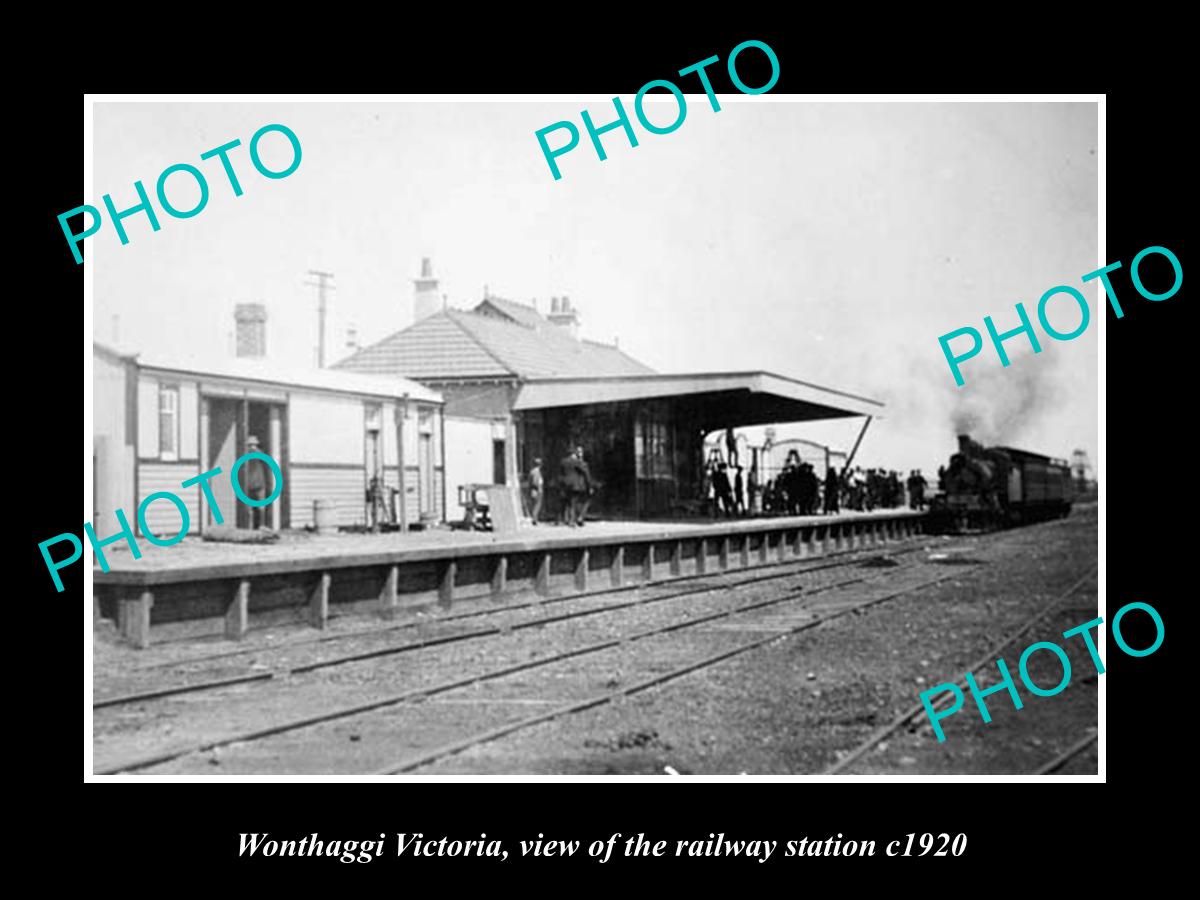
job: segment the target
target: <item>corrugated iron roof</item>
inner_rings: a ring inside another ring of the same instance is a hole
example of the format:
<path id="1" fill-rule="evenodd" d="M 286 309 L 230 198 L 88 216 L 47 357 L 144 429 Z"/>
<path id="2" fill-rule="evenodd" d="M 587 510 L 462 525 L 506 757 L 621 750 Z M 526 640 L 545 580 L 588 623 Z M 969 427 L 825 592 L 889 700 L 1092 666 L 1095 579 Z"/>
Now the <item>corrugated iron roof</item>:
<path id="1" fill-rule="evenodd" d="M 97 351 L 135 360 L 139 368 L 196 375 L 202 377 L 258 382 L 290 387 L 314 389 L 385 398 L 398 398 L 407 394 L 412 399 L 435 403 L 444 402 L 440 394 L 415 381 L 396 375 L 282 366 L 261 358 L 209 358 L 193 355 L 184 356 L 137 353 L 119 350 L 98 342 L 93 343 Z"/>
<path id="2" fill-rule="evenodd" d="M 879 401 L 763 371 L 641 375 L 624 377 L 535 379 L 522 385 L 513 407 L 517 410 L 536 409 L 681 396 L 741 398 L 733 404 L 741 407 L 746 417 L 737 423 L 742 425 L 851 416 L 881 416 L 885 405 Z"/>

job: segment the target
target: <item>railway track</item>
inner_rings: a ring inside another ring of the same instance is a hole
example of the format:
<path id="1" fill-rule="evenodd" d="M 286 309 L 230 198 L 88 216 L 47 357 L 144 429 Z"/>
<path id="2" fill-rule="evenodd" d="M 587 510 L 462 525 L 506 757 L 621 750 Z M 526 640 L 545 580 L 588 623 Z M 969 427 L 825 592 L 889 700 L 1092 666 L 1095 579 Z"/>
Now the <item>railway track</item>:
<path id="1" fill-rule="evenodd" d="M 635 682 L 623 688 L 593 695 L 499 727 L 476 733 L 388 765 L 373 774 L 388 775 L 408 772 L 528 728 L 623 699 L 713 666 L 735 657 L 849 614 L 854 613 L 960 576 L 957 571 L 910 586 L 883 596 L 819 613 L 811 620 L 751 641 Z M 864 577 L 822 589 L 829 590 L 868 581 Z M 794 596 L 753 605 L 759 606 L 785 602 Z M 747 611 L 735 610 L 722 616 Z"/>
<path id="2" fill-rule="evenodd" d="M 1093 567 L 1057 596 L 1041 611 L 1029 619 L 1003 641 L 995 645 L 971 664 L 967 672 L 976 673 L 999 657 L 1001 653 L 1048 616 L 1061 609 L 1069 598 L 1082 586 L 1095 576 L 1097 569 Z M 923 703 L 918 702 L 872 733 L 838 761 L 826 768 L 821 774 L 826 775 L 838 774 L 868 753 L 879 744 L 925 711 Z M 1088 742 L 1081 742 L 1071 754 L 1053 762 L 1057 768 L 1086 748 Z M 949 694 L 933 703 L 934 710 L 939 712 L 949 706 Z M 965 674 L 953 683 L 966 689 Z"/>
<path id="3" fill-rule="evenodd" d="M 550 624 L 670 601 L 720 590 L 728 590 L 852 565 L 881 557 L 878 552 L 861 555 L 862 551 L 850 551 L 839 559 L 814 564 L 795 561 L 774 564 L 771 568 L 783 567 L 785 571 L 759 574 L 727 581 L 721 579 L 729 576 L 696 575 L 660 582 L 626 586 L 500 606 L 439 618 L 432 622 L 414 622 L 370 632 L 360 632 L 312 641 L 297 642 L 277 647 L 234 651 L 174 664 L 179 670 L 235 655 L 267 656 L 292 653 L 296 647 L 353 639 L 377 640 L 379 636 L 423 627 L 434 632 L 419 639 L 292 665 L 282 665 L 265 672 L 245 672 L 223 677 L 156 686 L 150 689 L 120 693 L 94 700 L 92 706 L 94 711 L 164 699 L 179 695 L 218 690 L 240 685 L 257 684 L 363 661 L 500 635 L 508 631 L 519 631 L 541 627 Z M 692 581 L 701 579 L 706 583 L 687 588 L 599 606 L 588 606 L 599 598 L 624 594 L 637 589 L 654 591 L 682 580 Z M 502 621 L 510 614 L 573 603 L 584 608 L 513 622 Z M 446 623 L 460 623 L 465 619 L 498 619 L 502 620 L 500 624 L 459 631 Z M 881 555 L 889 558 L 906 556 L 924 549 L 920 546 L 899 549 Z"/>
<path id="4" fill-rule="evenodd" d="M 1098 734 L 1093 733 L 1080 740 L 1038 769 L 1034 774 L 1045 775 L 1055 773 L 1070 761 L 1096 743 L 1098 739 Z"/>
<path id="5" fill-rule="evenodd" d="M 423 685 L 364 702 L 339 707 L 316 714 L 227 735 L 222 738 L 196 742 L 98 768 L 96 774 L 132 772 L 236 744 L 246 744 L 327 723 L 389 708 L 517 674 L 541 669 L 685 629 L 843 588 L 883 578 L 894 579 L 899 571 L 916 568 L 916 565 L 889 569 L 885 574 L 863 575 L 815 588 L 795 591 L 685 619 L 675 618 L 663 625 L 586 643 L 551 655 Z M 600 612 L 607 612 L 702 593 L 721 591 L 746 582 L 763 582 L 864 562 L 861 558 L 748 579 L 696 587 L 688 591 L 647 598 L 638 601 L 552 617 L 558 622 Z M 652 679 L 591 699 L 587 706 L 598 705 L 710 665 L 780 637 L 776 632 L 768 638 L 742 645 L 728 652 L 658 674 Z M 961 569 L 931 581 L 925 581 L 879 599 L 825 615 L 794 630 L 812 627 L 821 622 L 961 574 Z M 442 747 L 421 756 L 419 761 L 403 760 L 395 767 L 398 771 L 459 750 Z M 455 745 L 469 746 L 495 738 L 484 734 L 456 740 Z M 530 718 L 507 726 L 505 734 L 537 723 Z M 557 707 L 548 717 L 564 716 L 569 710 Z M 355 654 L 344 662 L 361 661 L 363 654 Z M 489 637 L 501 633 L 499 629 L 489 629 Z M 896 555 L 905 555 L 921 548 L 912 548 Z M 532 718 L 545 722 L 547 713 Z M 548 624 L 540 619 L 529 626 Z"/>

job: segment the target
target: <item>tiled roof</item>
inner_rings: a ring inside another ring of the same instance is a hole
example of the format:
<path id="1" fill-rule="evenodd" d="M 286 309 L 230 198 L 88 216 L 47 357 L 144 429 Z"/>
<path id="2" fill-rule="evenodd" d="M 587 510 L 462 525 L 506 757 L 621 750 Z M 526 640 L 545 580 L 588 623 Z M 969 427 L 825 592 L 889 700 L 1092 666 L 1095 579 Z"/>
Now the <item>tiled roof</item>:
<path id="1" fill-rule="evenodd" d="M 442 311 L 430 316 L 335 364 L 333 368 L 363 372 L 401 374 L 408 378 L 431 380 L 443 378 L 480 378 L 511 377 L 513 373 L 465 332 L 448 311 Z"/>
<path id="2" fill-rule="evenodd" d="M 521 313 L 529 325 L 474 311 L 445 310 L 420 321 L 336 364 L 335 368 L 366 372 L 385 372 L 427 381 L 467 378 L 536 378 L 597 377 L 653 374 L 653 370 L 625 354 L 614 346 L 574 339 L 569 332 L 546 321 L 530 307 L 500 301 L 532 314 Z M 496 298 L 487 300 L 499 309 Z"/>

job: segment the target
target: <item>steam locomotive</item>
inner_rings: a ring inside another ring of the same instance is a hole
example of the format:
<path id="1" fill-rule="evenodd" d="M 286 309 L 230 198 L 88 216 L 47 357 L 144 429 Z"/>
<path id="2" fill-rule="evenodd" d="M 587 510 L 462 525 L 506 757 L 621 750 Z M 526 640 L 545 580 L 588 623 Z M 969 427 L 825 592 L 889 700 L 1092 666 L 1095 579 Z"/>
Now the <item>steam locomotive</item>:
<path id="1" fill-rule="evenodd" d="M 931 500 L 929 523 L 930 530 L 960 532 L 983 531 L 1064 517 L 1070 512 L 1074 491 L 1070 467 L 1066 461 L 1007 447 L 984 447 L 966 435 L 958 435 L 959 449 L 951 458 L 942 476 L 941 493 Z"/>

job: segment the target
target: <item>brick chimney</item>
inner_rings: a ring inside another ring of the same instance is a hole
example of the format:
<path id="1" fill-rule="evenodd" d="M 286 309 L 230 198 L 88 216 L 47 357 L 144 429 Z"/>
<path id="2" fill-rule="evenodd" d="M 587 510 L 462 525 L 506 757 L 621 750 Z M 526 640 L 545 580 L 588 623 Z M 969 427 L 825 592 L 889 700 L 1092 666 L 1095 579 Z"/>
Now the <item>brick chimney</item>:
<path id="1" fill-rule="evenodd" d="M 575 338 L 579 338 L 580 323 L 577 311 L 570 305 L 569 297 L 565 296 L 551 298 L 551 310 L 547 318 L 549 322 L 565 329 Z"/>
<path id="2" fill-rule="evenodd" d="M 267 316 L 265 306 L 258 303 L 246 303 L 235 305 L 236 336 L 235 353 L 237 357 L 246 357 L 261 358 L 265 356 L 265 324 Z"/>
<path id="3" fill-rule="evenodd" d="M 442 298 L 438 291 L 438 280 L 433 276 L 431 259 L 427 257 L 422 258 L 421 277 L 414 279 L 415 292 L 414 297 L 414 323 L 440 311 L 443 305 Z"/>

